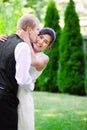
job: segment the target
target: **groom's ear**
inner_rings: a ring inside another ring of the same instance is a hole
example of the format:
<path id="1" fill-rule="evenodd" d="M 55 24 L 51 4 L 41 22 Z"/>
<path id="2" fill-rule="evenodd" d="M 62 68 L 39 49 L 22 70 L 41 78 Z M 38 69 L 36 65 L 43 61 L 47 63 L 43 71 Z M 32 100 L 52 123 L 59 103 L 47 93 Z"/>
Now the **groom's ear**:
<path id="1" fill-rule="evenodd" d="M 29 26 L 27 26 L 26 31 L 31 32 L 32 28 Z"/>

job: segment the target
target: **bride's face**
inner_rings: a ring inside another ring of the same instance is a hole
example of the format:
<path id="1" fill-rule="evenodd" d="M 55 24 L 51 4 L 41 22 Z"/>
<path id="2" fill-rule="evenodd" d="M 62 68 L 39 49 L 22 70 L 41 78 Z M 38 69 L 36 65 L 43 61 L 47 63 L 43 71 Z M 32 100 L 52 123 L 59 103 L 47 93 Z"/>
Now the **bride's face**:
<path id="1" fill-rule="evenodd" d="M 37 52 L 43 51 L 45 49 L 49 46 L 52 40 L 51 36 L 47 34 L 42 34 L 44 35 L 38 35 L 36 38 L 36 42 L 34 44 L 34 50 Z"/>

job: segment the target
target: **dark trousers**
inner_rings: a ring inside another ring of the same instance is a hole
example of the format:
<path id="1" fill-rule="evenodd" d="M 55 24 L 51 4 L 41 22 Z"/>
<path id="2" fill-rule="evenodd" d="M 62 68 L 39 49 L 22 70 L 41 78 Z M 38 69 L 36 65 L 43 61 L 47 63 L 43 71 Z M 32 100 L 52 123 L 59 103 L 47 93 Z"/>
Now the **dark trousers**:
<path id="1" fill-rule="evenodd" d="M 13 95 L 8 94 L 4 94 L 0 93 L 0 130 L 17 130 L 18 124 L 18 112 L 17 114 L 18 110 L 17 109 L 18 103 L 17 99 L 12 96 Z"/>

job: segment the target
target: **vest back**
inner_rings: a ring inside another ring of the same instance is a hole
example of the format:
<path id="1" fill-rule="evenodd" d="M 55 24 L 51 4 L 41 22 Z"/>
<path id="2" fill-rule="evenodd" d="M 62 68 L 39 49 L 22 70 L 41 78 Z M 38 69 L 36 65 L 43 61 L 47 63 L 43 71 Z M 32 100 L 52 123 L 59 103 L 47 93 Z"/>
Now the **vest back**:
<path id="1" fill-rule="evenodd" d="M 12 35 L 10 35 L 7 40 L 8 41 L 3 42 L 5 43 L 0 42 L 0 86 L 2 86 L 2 87 L 10 89 L 13 93 L 17 94 L 18 85 L 16 80 L 15 77 L 15 71 L 16 73 L 15 66 L 16 62 L 15 61 L 14 52 L 15 48 L 19 43 L 21 44 L 23 44 L 19 42 L 23 42 L 23 40 L 19 38 L 20 37 L 15 34 Z"/>

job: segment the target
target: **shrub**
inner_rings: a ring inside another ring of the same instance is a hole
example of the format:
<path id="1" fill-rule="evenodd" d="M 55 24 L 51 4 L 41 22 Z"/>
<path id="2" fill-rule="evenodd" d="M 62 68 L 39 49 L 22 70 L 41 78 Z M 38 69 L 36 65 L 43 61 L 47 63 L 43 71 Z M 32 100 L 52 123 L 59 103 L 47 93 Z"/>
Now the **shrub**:
<path id="1" fill-rule="evenodd" d="M 37 84 L 36 85 L 38 89 L 43 90 L 54 92 L 58 92 L 58 88 L 57 77 L 58 66 L 59 52 L 58 48 L 59 44 L 60 31 L 61 31 L 59 24 L 59 16 L 58 11 L 56 7 L 55 2 L 52 0 L 50 0 L 48 3 L 47 9 L 46 10 L 46 14 L 44 20 L 44 27 L 50 27 L 54 29 L 56 33 L 57 37 L 53 45 L 51 50 L 45 52 L 47 53 L 47 54 L 50 58 L 50 60 L 46 68 L 43 73 L 37 81 Z"/>
<path id="2" fill-rule="evenodd" d="M 78 16 L 75 10 L 75 5 L 73 1 L 74 0 L 70 0 L 67 7 L 65 11 L 64 20 L 65 24 L 64 27 L 60 40 L 59 52 L 60 56 L 59 61 L 58 81 L 60 93 L 61 92 L 75 94 L 83 95 L 84 93 L 84 69 L 85 71 L 84 64 L 84 60 L 83 43 L 83 39 L 80 33 L 80 29 L 79 20 Z"/>

